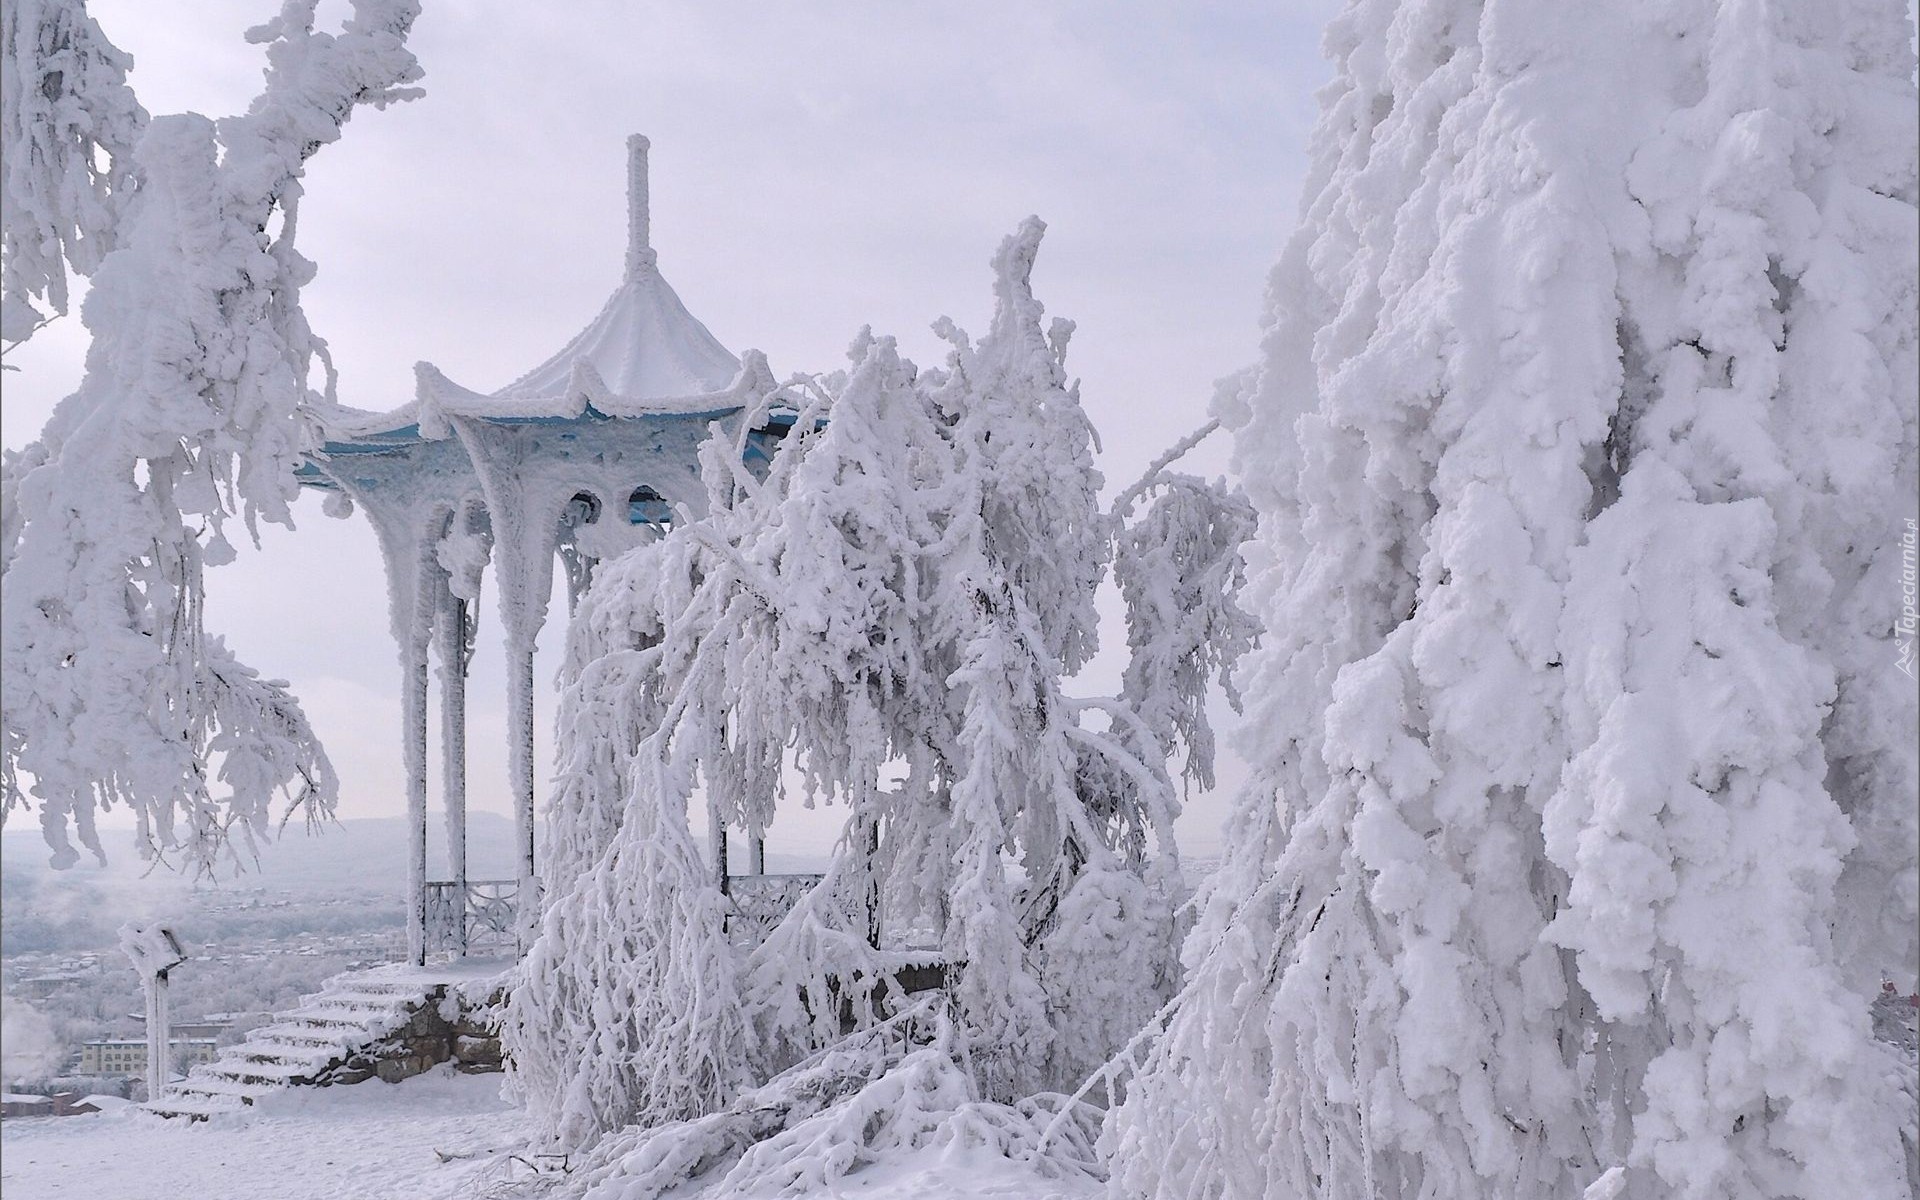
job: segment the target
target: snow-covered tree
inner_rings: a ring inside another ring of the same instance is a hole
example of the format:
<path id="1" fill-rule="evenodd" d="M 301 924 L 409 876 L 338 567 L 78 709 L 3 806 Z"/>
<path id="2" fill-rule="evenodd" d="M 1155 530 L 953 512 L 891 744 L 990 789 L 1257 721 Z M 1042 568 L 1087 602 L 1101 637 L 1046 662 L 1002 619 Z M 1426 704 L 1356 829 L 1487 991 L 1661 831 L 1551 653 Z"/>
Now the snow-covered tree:
<path id="1" fill-rule="evenodd" d="M 93 275 L 82 318 L 92 338 L 81 388 L 59 406 L 37 444 L 7 462 L 3 695 L 5 811 L 34 806 L 59 866 L 75 861 L 69 827 L 98 855 L 95 810 L 124 803 L 138 817 L 140 850 L 208 870 L 247 839 L 267 833 L 276 791 L 310 816 L 332 806 L 333 771 L 285 685 L 261 679 L 202 629 L 202 568 L 232 559 L 226 520 L 287 522 L 305 439 L 310 369 L 325 347 L 308 329 L 297 300 L 315 268 L 293 249 L 304 160 L 337 136 L 356 107 L 408 97 L 420 69 L 404 43 L 418 8 L 408 0 L 359 0 L 337 35 L 314 29 L 315 0 L 292 0 L 248 38 L 267 47 L 266 85 L 245 114 L 215 122 L 193 113 L 145 120 L 121 80 L 126 64 L 75 0 L 36 0 L 6 7 L 6 297 L 64 306 L 65 269 Z"/>
<path id="2" fill-rule="evenodd" d="M 1256 778 L 1237 803 L 1224 867 L 1185 948 L 1188 982 L 1151 1042 L 1129 1051 L 1127 1096 L 1106 1129 L 1116 1195 L 1363 1197 L 1895 1197 L 1915 1188 L 1910 1071 L 1873 1038 L 1868 1009 L 1883 977 L 1912 985 L 1915 959 L 1915 694 L 1894 664 L 1899 534 L 1916 486 L 1916 187 L 1912 28 L 1902 4 L 1638 6 L 1354 0 L 1328 31 L 1339 79 L 1324 96 L 1301 224 L 1275 271 L 1261 368 L 1217 402 L 1259 517 L 1249 601 L 1268 632 L 1243 677 Z"/>
<path id="3" fill-rule="evenodd" d="M 1126 606 L 1130 653 L 1122 694 L 1157 740 L 1162 758 L 1185 746 L 1182 774 L 1202 788 L 1214 788 L 1214 736 L 1205 703 L 1214 683 L 1237 708 L 1240 700 L 1229 670 L 1253 645 L 1260 626 L 1238 603 L 1246 572 L 1239 546 L 1253 536 L 1256 515 L 1240 490 L 1166 470 L 1167 463 L 1216 429 L 1213 422 L 1179 444 L 1114 504 L 1117 538 L 1113 572 Z M 1135 502 L 1148 495 L 1155 496 L 1139 520 L 1129 523 Z"/>
<path id="4" fill-rule="evenodd" d="M 0 141 L 6 151 L 0 174 L 0 335 L 8 343 L 24 341 L 45 321 L 68 312 L 68 271 L 89 276 L 113 245 L 135 179 L 134 150 L 149 119 L 125 81 L 132 59 L 111 44 L 79 0 L 16 0 L 0 11 Z"/>
<path id="5" fill-rule="evenodd" d="M 762 479 L 745 472 L 737 440 L 717 435 L 702 449 L 711 512 L 597 570 L 570 632 L 556 801 L 550 809 L 544 926 L 512 995 L 505 1034 L 512 1078 L 554 1141 L 577 1148 L 626 1123 L 679 1130 L 625 1135 L 620 1153 L 649 1178 L 780 1132 L 764 1099 L 777 1077 L 825 1087 L 808 1063 L 885 1028 L 899 1071 L 926 1072 L 895 977 L 909 964 L 944 963 L 951 1014 L 937 1055 L 951 1064 L 919 1081 L 870 1072 L 783 1104 L 795 1122 L 824 1109 L 822 1131 L 873 1127 L 849 1112 L 931 1088 L 1038 1135 L 1019 1099 L 1076 1082 L 1113 1052 L 1171 992 L 1178 861 L 1169 830 L 1177 805 L 1165 762 L 1178 735 L 1204 759 L 1211 741 L 1184 692 L 1145 719 L 1128 698 L 1074 699 L 1062 685 L 1096 647 L 1094 596 L 1124 524 L 1099 508 L 1092 429 L 1064 372 L 1068 323 L 1045 326 L 1029 277 L 1044 226 L 1030 219 L 997 255 L 994 325 L 978 345 L 945 320 L 936 327 L 952 346 L 945 368 L 920 372 L 888 339 L 860 334 L 847 372 L 762 387 L 758 403 L 795 412 L 793 427 Z M 765 831 L 789 767 L 812 801 L 843 805 L 847 823 L 823 879 L 759 945 L 732 957 L 716 849 L 695 838 L 686 814 L 703 799 L 710 830 Z M 1140 639 L 1159 648 L 1187 645 L 1212 617 L 1162 632 L 1172 562 L 1231 588 L 1236 538 L 1207 538 L 1235 507 L 1194 484 L 1154 479 L 1188 506 L 1158 519 L 1173 548 L 1129 542 L 1139 592 Z M 755 1155 L 826 1154 L 794 1127 Z M 1237 651 L 1242 626 L 1220 647 L 1197 645 L 1204 665 Z M 858 1155 L 843 1144 L 831 1173 L 845 1172 Z"/>

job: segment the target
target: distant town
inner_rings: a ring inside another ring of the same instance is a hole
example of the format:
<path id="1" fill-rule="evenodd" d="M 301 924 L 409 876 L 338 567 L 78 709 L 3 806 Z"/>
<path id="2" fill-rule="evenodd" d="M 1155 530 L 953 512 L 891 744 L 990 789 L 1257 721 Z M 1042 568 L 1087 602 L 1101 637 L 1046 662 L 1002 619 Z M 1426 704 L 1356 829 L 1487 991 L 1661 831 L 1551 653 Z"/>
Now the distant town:
<path id="1" fill-rule="evenodd" d="M 346 932 L 280 934 L 195 942 L 183 933 L 191 958 L 173 974 L 170 1073 L 181 1076 L 194 1064 L 211 1061 L 220 1048 L 243 1039 L 247 1032 L 314 991 L 332 974 L 400 959 L 404 948 L 397 902 L 347 899 L 268 902 L 289 917 L 323 917 L 357 926 Z M 70 1093 L 140 1099 L 149 1054 L 138 978 L 117 948 L 83 952 L 39 951 L 0 955 L 0 985 L 7 1009 L 7 1091 L 12 1095 Z M 222 909 L 215 904 L 196 913 L 205 928 L 220 929 Z"/>
<path id="2" fill-rule="evenodd" d="M 405 948 L 400 897 L 366 885 L 395 877 L 382 862 L 403 844 L 396 821 L 347 821 L 317 839 L 290 838 L 254 874 L 198 886 L 161 872 L 146 875 L 136 863 L 54 872 L 45 866 L 36 830 L 5 834 L 5 871 L 0 874 L 0 1008 L 5 1020 L 2 1117 L 76 1115 L 118 1100 L 143 1100 L 148 1049 L 139 978 L 117 944 L 116 928 L 123 919 L 163 920 L 175 929 L 190 958 L 171 975 L 169 1074 L 177 1077 L 316 991 L 333 974 L 401 959 Z"/>

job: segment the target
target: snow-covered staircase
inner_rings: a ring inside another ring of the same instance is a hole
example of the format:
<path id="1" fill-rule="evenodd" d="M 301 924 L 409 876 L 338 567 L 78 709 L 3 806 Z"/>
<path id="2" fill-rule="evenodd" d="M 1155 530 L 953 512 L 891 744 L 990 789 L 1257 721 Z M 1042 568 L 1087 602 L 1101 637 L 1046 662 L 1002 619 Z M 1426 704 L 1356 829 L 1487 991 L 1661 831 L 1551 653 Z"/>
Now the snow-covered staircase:
<path id="1" fill-rule="evenodd" d="M 476 963 L 442 971 L 389 967 L 343 974 L 327 980 L 319 993 L 303 997 L 299 1007 L 277 1015 L 273 1023 L 254 1029 L 245 1041 L 225 1049 L 215 1061 L 194 1067 L 185 1079 L 172 1084 L 162 1097 L 145 1105 L 147 1112 L 196 1119 L 242 1110 L 260 1097 L 290 1086 L 356 1082 L 376 1074 L 374 1061 L 397 1051 L 393 1044 L 426 1009 L 429 1022 L 440 1016 L 439 1009 L 449 990 L 487 981 L 486 964 Z M 471 1041 L 449 1035 L 443 1042 Z"/>

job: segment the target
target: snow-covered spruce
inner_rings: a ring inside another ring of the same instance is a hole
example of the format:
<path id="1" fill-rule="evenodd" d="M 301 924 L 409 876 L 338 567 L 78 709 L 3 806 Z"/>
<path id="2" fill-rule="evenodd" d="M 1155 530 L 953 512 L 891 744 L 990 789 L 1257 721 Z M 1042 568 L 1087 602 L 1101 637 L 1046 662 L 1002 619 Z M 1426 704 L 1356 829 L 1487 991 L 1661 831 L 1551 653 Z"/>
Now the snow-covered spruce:
<path id="1" fill-rule="evenodd" d="M 309 370 L 325 348 L 307 327 L 297 297 L 315 268 L 292 248 L 304 160 L 335 138 L 356 106 L 402 99 L 421 71 L 404 43 L 418 7 L 409 0 L 358 0 L 338 35 L 314 30 L 312 1 L 292 0 L 248 38 L 267 45 L 266 84 L 245 115 L 214 122 L 194 114 L 155 118 L 142 128 L 138 107 L 122 92 L 124 63 L 77 4 L 29 3 L 7 6 L 7 291 L 62 302 L 62 266 L 93 275 L 83 319 L 92 337 L 81 389 L 61 403 L 36 444 L 6 463 L 4 667 L 0 674 L 6 812 L 35 806 L 58 866 L 77 859 L 68 834 L 104 858 L 93 820 L 97 808 L 125 803 L 139 819 L 139 849 L 205 872 L 269 830 L 276 792 L 310 817 L 332 806 L 334 772 L 285 686 L 258 678 L 203 631 L 201 571 L 233 557 L 225 520 L 286 522 L 306 433 Z M 58 78 L 64 90 L 19 91 L 23 84 Z M 104 180 L 88 173 L 100 153 L 112 164 Z"/>
<path id="2" fill-rule="evenodd" d="M 861 333 L 846 373 L 796 380 L 760 398 L 798 415 L 763 479 L 742 471 L 739 445 L 718 435 L 703 450 L 710 514 L 599 568 L 573 622 L 563 680 L 562 771 L 549 815 L 544 924 L 513 992 L 504 1036 L 515 1084 L 554 1143 L 594 1151 L 629 1181 L 604 1195 L 637 1195 L 740 1156 L 787 1177 L 827 1180 L 864 1160 L 859 1132 L 898 1119 L 918 1145 L 968 1123 L 1010 1131 L 1036 1155 L 1045 1113 L 1022 1099 L 1073 1085 L 1114 1051 L 1171 994 L 1179 864 L 1169 831 L 1177 805 L 1165 762 L 1179 738 L 1203 764 L 1211 749 L 1201 698 L 1209 671 L 1245 643 L 1244 625 L 1173 610 L 1172 563 L 1229 589 L 1237 579 L 1236 500 L 1187 480 L 1151 480 L 1168 495 L 1132 533 L 1098 506 L 1091 428 L 1065 375 L 1066 322 L 1045 328 L 1028 278 L 1044 226 L 1033 220 L 1000 248 L 993 328 L 978 344 L 942 321 L 952 351 L 945 369 L 920 372 L 887 339 Z M 702 846 L 686 816 L 698 796 L 710 826 L 756 834 L 769 824 L 786 763 L 813 800 L 844 806 L 846 827 L 821 883 L 743 960 L 729 954 L 712 844 Z M 1138 645 L 1192 648 L 1204 665 L 1151 695 L 1075 700 L 1061 682 L 1094 651 L 1094 596 L 1118 536 L 1127 535 Z M 817 1061 L 887 1025 L 899 1051 L 831 1102 L 788 1095 Z M 928 960 L 949 964 L 940 1036 L 901 1032 L 899 970 Z M 921 1123 L 912 1104 L 948 1114 Z"/>
<path id="3" fill-rule="evenodd" d="M 1249 592 L 1268 639 L 1242 675 L 1256 777 L 1238 802 L 1224 868 L 1184 951 L 1189 978 L 1157 1037 L 1131 1054 L 1127 1097 L 1105 1132 L 1116 1195 L 1363 1197 L 1780 1197 L 1908 1195 L 1917 1186 L 1901 1064 L 1872 1036 L 1868 1006 L 1884 976 L 1911 990 L 1915 960 L 1915 704 L 1892 645 L 1900 523 L 1916 487 L 1915 122 L 1911 28 L 1899 4 L 1587 6 L 1355 0 L 1328 32 L 1340 77 L 1325 96 L 1300 228 L 1275 271 L 1265 357 L 1248 387 L 1229 384 L 1218 403 L 1260 519 Z"/>

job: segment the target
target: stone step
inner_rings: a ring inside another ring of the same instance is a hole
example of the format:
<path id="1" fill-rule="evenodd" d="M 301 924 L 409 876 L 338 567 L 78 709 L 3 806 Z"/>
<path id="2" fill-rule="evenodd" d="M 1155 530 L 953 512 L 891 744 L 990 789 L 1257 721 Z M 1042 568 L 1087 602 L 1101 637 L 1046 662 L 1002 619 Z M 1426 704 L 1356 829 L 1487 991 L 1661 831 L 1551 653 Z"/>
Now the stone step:
<path id="1" fill-rule="evenodd" d="M 348 974 L 333 977 L 323 983 L 322 990 L 312 995 L 316 996 L 348 994 L 373 997 L 417 996 L 430 985 L 416 979 Z"/>
<path id="2" fill-rule="evenodd" d="M 151 1102 L 144 1106 L 146 1110 L 164 1116 L 182 1116 L 194 1119 L 204 1119 L 209 1116 L 238 1112 L 247 1107 L 247 1102 L 235 1097 L 170 1093 L 157 1102 Z"/>
<path id="3" fill-rule="evenodd" d="M 344 978 L 334 977 L 342 983 L 337 989 L 328 989 L 330 994 L 349 994 L 369 996 L 404 997 L 416 997 L 429 986 L 420 980 L 403 978 L 389 979 L 360 976 Z"/>
<path id="4" fill-rule="evenodd" d="M 263 1054 L 291 1054 L 302 1055 L 338 1053 L 344 1046 L 359 1044 L 368 1039 L 368 1032 L 361 1029 L 344 1029 L 336 1031 L 316 1031 L 312 1036 L 291 1040 L 275 1035 L 263 1035 L 256 1031 L 245 1041 L 229 1048 L 228 1052 L 244 1055 Z"/>
<path id="5" fill-rule="evenodd" d="M 345 1031 L 329 1027 L 323 1028 L 300 1022 L 277 1022 L 271 1025 L 259 1026 L 250 1031 L 247 1040 L 262 1042 L 282 1042 L 295 1045 L 328 1046 L 339 1046 L 354 1035 Z"/>
<path id="6" fill-rule="evenodd" d="M 316 996 L 303 998 L 301 1007 L 314 1008 L 351 1008 L 369 1011 L 387 1011 L 418 1001 L 418 996 L 402 994 L 375 996 L 348 994 L 323 994 Z"/>
<path id="7" fill-rule="evenodd" d="M 219 1061 L 209 1066 L 208 1077 L 247 1083 L 263 1083 L 274 1086 L 283 1086 L 297 1080 L 308 1079 L 318 1073 L 328 1060 L 317 1063 L 293 1063 L 251 1059 L 242 1061 Z"/>
<path id="8" fill-rule="evenodd" d="M 169 1090 L 168 1098 L 189 1095 L 227 1096 L 237 1098 L 248 1104 L 258 1096 L 268 1094 L 277 1089 L 270 1085 L 202 1075 L 191 1075 L 184 1081 L 176 1084 Z"/>
<path id="9" fill-rule="evenodd" d="M 304 1056 L 319 1053 L 336 1056 L 364 1043 L 364 1038 L 341 1035 L 298 1035 L 278 1034 L 264 1035 L 256 1030 L 247 1043 L 255 1048 L 254 1052 L 267 1055 Z"/>
<path id="10" fill-rule="evenodd" d="M 419 1003 L 419 994 L 366 995 L 343 993 L 331 993 L 303 999 L 301 1007 L 334 1008 L 349 1008 L 368 1011 L 389 1011 Z"/>
<path id="11" fill-rule="evenodd" d="M 215 1060 L 212 1066 L 224 1064 L 247 1066 L 275 1064 L 312 1070 L 316 1070 L 346 1054 L 345 1047 L 293 1046 L 266 1044 L 244 1043 L 233 1048 L 231 1053 Z"/>
<path id="12" fill-rule="evenodd" d="M 297 1024 L 316 1029 L 336 1029 L 357 1031 L 392 1020 L 397 1015 L 388 1010 L 351 1010 L 343 1008 L 312 1007 L 297 1009 L 281 1015 L 276 1024 Z"/>
<path id="13" fill-rule="evenodd" d="M 248 1043 L 232 1048 L 209 1065 L 249 1065 L 261 1063 L 278 1063 L 294 1065 L 317 1066 L 334 1060 L 349 1052 L 349 1046 L 292 1045 L 277 1043 Z"/>
<path id="14" fill-rule="evenodd" d="M 317 996 L 318 1000 L 349 1002 L 376 1007 L 386 1007 L 417 1002 L 421 991 L 404 989 L 378 990 L 356 985 L 336 992 L 324 992 Z"/>

